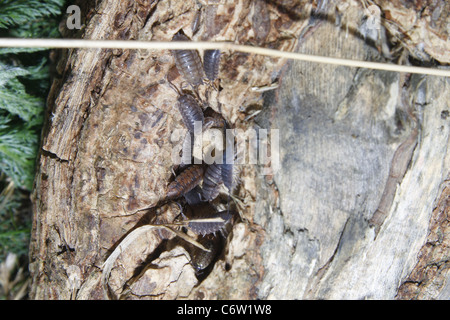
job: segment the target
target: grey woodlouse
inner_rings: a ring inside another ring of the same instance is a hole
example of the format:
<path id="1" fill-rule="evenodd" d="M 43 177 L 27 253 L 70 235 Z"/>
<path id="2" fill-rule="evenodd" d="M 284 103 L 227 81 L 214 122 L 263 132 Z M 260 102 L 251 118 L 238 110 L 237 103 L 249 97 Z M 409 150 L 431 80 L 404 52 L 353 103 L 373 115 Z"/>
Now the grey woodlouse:
<path id="1" fill-rule="evenodd" d="M 227 210 L 215 213 L 208 216 L 208 218 L 202 219 L 194 219 L 188 222 L 187 227 L 196 234 L 201 235 L 214 234 L 225 229 L 226 225 L 232 218 L 232 214 Z"/>
<path id="2" fill-rule="evenodd" d="M 178 98 L 178 108 L 182 117 L 183 121 L 189 132 L 193 133 L 195 126 L 195 122 L 201 122 L 201 126 L 203 127 L 204 120 L 204 116 L 203 112 L 196 99 L 192 96 L 188 94 L 184 94 Z"/>
<path id="3" fill-rule="evenodd" d="M 169 184 L 167 188 L 166 197 L 167 199 L 171 199 L 176 198 L 185 194 L 197 186 L 200 182 L 203 176 L 204 170 L 203 166 L 199 165 L 194 165 L 187 168 L 178 175 L 173 182 Z"/>
<path id="4" fill-rule="evenodd" d="M 179 96 L 177 100 L 178 102 L 178 108 L 181 115 L 184 123 L 190 133 L 194 133 L 194 126 L 196 121 L 201 122 L 201 126 L 203 127 L 204 120 L 204 116 L 203 111 L 201 107 L 197 101 L 192 95 L 180 92 L 177 87 L 168 81 L 169 85 L 176 91 Z"/>
<path id="5" fill-rule="evenodd" d="M 200 187 L 197 184 L 197 186 L 185 194 L 184 193 L 184 197 L 187 203 L 192 206 L 200 204 L 202 202 L 201 199 L 201 195 L 202 191 Z"/>
<path id="6" fill-rule="evenodd" d="M 220 184 L 222 183 L 222 168 L 221 164 L 214 163 L 209 165 L 205 172 L 203 180 L 202 189 L 202 196 L 204 201 L 212 201 L 218 196 L 220 188 Z"/>
<path id="7" fill-rule="evenodd" d="M 209 236 L 205 236 L 198 241 L 205 247 L 211 251 L 205 251 L 200 249 L 196 247 L 190 252 L 191 258 L 191 264 L 194 268 L 196 272 L 197 276 L 203 272 L 212 263 L 219 252 L 220 243 L 221 239 L 219 237 Z"/>
<path id="8" fill-rule="evenodd" d="M 203 83 L 203 78 L 204 74 L 203 72 L 202 63 L 198 51 L 194 50 L 172 50 L 172 53 L 175 59 L 175 63 L 177 68 L 186 81 L 188 81 L 191 85 L 195 87 Z M 179 32 L 175 34 L 172 40 L 175 41 L 188 41 L 191 39 Z"/>
<path id="9" fill-rule="evenodd" d="M 213 81 L 217 78 L 219 71 L 219 65 L 221 53 L 220 50 L 206 50 L 204 51 L 203 62 L 203 66 L 205 74 L 209 80 Z"/>

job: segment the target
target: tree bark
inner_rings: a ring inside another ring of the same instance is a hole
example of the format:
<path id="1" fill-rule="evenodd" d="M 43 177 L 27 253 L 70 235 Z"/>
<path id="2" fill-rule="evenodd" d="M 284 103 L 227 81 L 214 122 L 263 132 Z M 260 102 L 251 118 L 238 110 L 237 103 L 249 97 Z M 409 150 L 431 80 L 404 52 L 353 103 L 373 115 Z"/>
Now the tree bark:
<path id="1" fill-rule="evenodd" d="M 448 79 L 291 61 L 235 52 L 222 52 L 218 91 L 205 84 L 199 87 L 198 96 L 247 137 L 263 129 L 269 130 L 269 147 L 276 144 L 276 132 L 279 137 L 279 150 L 273 149 L 271 164 L 241 164 L 240 184 L 230 204 L 239 212 L 227 237 L 207 273 L 197 276 L 190 262 L 200 254 L 180 236 L 156 225 L 172 223 L 180 211 L 177 205 L 165 201 L 165 190 L 172 177 L 172 154 L 180 145 L 174 132 L 184 127 L 176 105 L 177 95 L 167 80 L 181 88 L 183 80 L 174 66 L 170 51 L 103 50 L 69 50 L 60 66 L 61 78 L 55 81 L 48 99 L 49 109 L 33 196 L 35 214 L 30 252 L 31 298 L 36 299 L 409 299 L 449 299 L 449 153 L 448 149 L 449 131 L 448 120 L 450 95 Z M 88 39 L 117 39 L 169 41 L 180 28 L 193 40 L 225 40 L 282 50 L 353 59 L 381 61 L 390 54 L 388 44 L 395 42 L 391 23 L 373 40 L 361 33 L 361 21 L 368 20 L 361 3 L 346 2 L 232 1 L 209 1 L 200 6 L 198 1 L 121 1 L 103 0 L 86 20 L 83 38 Z M 429 36 L 423 53 L 445 64 L 449 56 L 442 54 L 440 37 Z M 401 27 L 399 9 L 381 1 L 378 5 Z M 403 43 L 403 55 L 420 59 L 412 41 Z M 437 19 L 425 27 L 442 31 L 442 26 Z M 199 31 L 192 29 L 200 11 Z M 411 8 L 406 12 L 413 15 L 419 8 Z M 278 154 L 280 167 L 274 166 Z"/>

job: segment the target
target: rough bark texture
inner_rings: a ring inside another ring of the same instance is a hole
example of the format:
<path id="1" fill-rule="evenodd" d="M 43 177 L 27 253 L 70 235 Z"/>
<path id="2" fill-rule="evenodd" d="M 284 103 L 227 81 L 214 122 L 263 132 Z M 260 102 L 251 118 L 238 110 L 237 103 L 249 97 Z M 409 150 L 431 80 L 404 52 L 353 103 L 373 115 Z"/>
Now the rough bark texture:
<path id="1" fill-rule="evenodd" d="M 295 62 L 235 52 L 223 52 L 219 74 L 220 92 L 205 84 L 199 87 L 199 96 L 237 129 L 278 129 L 280 167 L 243 165 L 237 195 L 240 199 L 239 214 L 209 274 L 197 278 L 190 261 L 196 257 L 192 246 L 173 233 L 143 226 L 174 222 L 179 208 L 172 203 L 161 204 L 172 175 L 172 153 L 180 144 L 173 132 L 184 127 L 176 105 L 177 96 L 166 80 L 180 87 L 183 80 L 174 67 L 174 61 L 170 51 L 104 50 L 67 50 L 58 68 L 61 74 L 52 88 L 33 200 L 35 214 L 29 264 L 33 279 L 31 297 L 37 299 L 336 299 L 376 299 L 449 299 L 449 119 L 449 79 Z M 369 20 L 361 2 L 335 2 L 247 1 L 123 1 L 103 0 L 95 8 L 85 9 L 84 39 L 170 40 L 180 28 L 193 40 L 222 40 L 305 53 L 372 61 L 398 58 L 404 64 L 408 57 L 449 63 L 445 16 L 449 5 L 444 1 L 434 2 L 435 8 L 402 7 L 401 1 L 377 3 L 387 18 L 374 37 L 363 24 Z M 261 93 L 250 88 L 269 86 L 278 81 L 278 89 Z M 198 32 L 192 30 L 201 11 Z M 418 38 L 418 27 L 426 38 Z"/>

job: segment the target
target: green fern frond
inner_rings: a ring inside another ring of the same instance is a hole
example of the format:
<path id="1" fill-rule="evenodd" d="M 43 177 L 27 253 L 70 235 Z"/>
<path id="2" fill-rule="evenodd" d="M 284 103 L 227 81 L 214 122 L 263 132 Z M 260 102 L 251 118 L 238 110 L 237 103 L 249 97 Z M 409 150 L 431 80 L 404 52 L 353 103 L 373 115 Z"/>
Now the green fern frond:
<path id="1" fill-rule="evenodd" d="M 12 54 L 27 53 L 31 53 L 35 52 L 44 51 L 48 50 L 48 48 L 25 48 L 13 47 L 11 48 L 5 47 L 1 48 L 0 49 L 0 55 Z"/>
<path id="2" fill-rule="evenodd" d="M 31 74 L 36 74 L 36 69 L 30 68 L 33 72 L 22 67 L 17 67 L 5 65 L 0 62 L 0 109 L 6 110 L 10 113 L 18 116 L 26 122 L 31 122 L 34 124 L 39 124 L 43 121 L 41 115 L 44 105 L 43 99 L 35 97 L 27 93 L 25 87 L 18 79 L 19 76 L 28 76 Z"/>
<path id="3" fill-rule="evenodd" d="M 61 14 L 61 9 L 65 1 L 61 0 L 48 0 L 44 1 L 32 0 L 4 0 L 0 2 L 0 28 L 7 28 L 13 25 L 22 25 L 34 20 L 36 20 L 48 16 Z"/>
<path id="4" fill-rule="evenodd" d="M 19 76 L 24 76 L 28 74 L 29 74 L 29 72 L 23 68 L 15 66 L 3 64 L 0 60 L 0 87 L 4 86 L 7 82 Z"/>
<path id="5" fill-rule="evenodd" d="M 32 188 L 35 172 L 35 163 L 37 155 L 46 97 L 49 87 L 50 76 L 48 62 L 48 50 L 41 48 L 0 48 L 0 261 L 9 251 L 21 256 L 27 254 L 31 224 L 31 203 L 29 197 Z M 59 17 L 67 0 L 0 0 L 0 37 L 39 38 L 56 38 L 60 37 L 58 29 Z"/>
<path id="6" fill-rule="evenodd" d="M 47 17 L 36 20 L 32 20 L 28 21 L 20 26 L 20 28 L 14 28 L 9 31 L 10 36 L 20 38 L 56 38 L 60 36 L 58 29 L 54 27 L 57 26 L 59 22 L 56 17 Z"/>
<path id="7" fill-rule="evenodd" d="M 22 123 L 15 123 L 10 116 L 0 115 L 0 166 L 3 172 L 13 180 L 16 185 L 31 190 L 34 176 L 34 168 L 35 160 L 38 144 L 38 135 L 26 125 Z"/>
<path id="8" fill-rule="evenodd" d="M 38 48 L 1 48 L 0 53 L 0 176 L 2 172 L 11 179 L 16 187 L 31 190 L 34 177 L 35 163 L 45 104 L 45 99 L 49 86 L 49 73 L 47 53 Z M 34 38 L 59 37 L 58 26 L 58 18 L 64 7 L 66 0 L 0 0 L 0 30 L 1 36 L 9 37 Z"/>

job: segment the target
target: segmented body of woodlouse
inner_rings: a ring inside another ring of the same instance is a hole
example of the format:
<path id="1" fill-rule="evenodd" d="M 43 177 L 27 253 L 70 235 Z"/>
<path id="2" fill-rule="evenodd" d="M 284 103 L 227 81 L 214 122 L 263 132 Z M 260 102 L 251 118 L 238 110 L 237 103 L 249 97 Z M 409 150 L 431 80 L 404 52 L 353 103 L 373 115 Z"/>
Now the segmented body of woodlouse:
<path id="1" fill-rule="evenodd" d="M 172 88 L 179 96 L 177 100 L 178 102 L 178 108 L 180 113 L 182 117 L 183 122 L 187 128 L 190 133 L 194 133 L 195 126 L 195 122 L 201 122 L 201 127 L 203 127 L 204 121 L 204 115 L 203 111 L 201 107 L 197 101 L 192 95 L 185 93 L 181 92 L 175 85 L 168 81 L 169 84 Z"/>
<path id="2" fill-rule="evenodd" d="M 188 94 L 182 94 L 178 99 L 178 108 L 182 117 L 183 121 L 189 132 L 193 133 L 195 126 L 195 122 L 201 122 L 201 127 L 203 127 L 204 119 L 204 115 L 202 110 L 196 99 L 192 96 Z"/>
<path id="3" fill-rule="evenodd" d="M 198 51 L 194 50 L 172 50 L 172 53 L 175 59 L 175 63 L 179 71 L 184 78 L 193 86 L 197 86 L 203 83 L 203 78 L 204 74 L 203 72 L 202 63 Z M 173 41 L 189 41 L 189 38 L 183 34 L 178 33 L 173 37 Z"/>
<path id="4" fill-rule="evenodd" d="M 203 176 L 204 170 L 203 166 L 198 165 L 194 165 L 187 168 L 178 175 L 172 183 L 170 183 L 167 189 L 166 196 L 167 199 L 173 199 L 185 194 L 191 190 L 199 184 Z"/>
<path id="5" fill-rule="evenodd" d="M 232 217 L 232 213 L 227 210 L 219 212 L 210 215 L 205 219 L 194 219 L 188 223 L 187 227 L 196 234 L 200 235 L 215 234 L 216 232 L 223 231 L 226 226 L 226 224 L 230 221 Z"/>
<path id="6" fill-rule="evenodd" d="M 213 200 L 218 196 L 220 189 L 220 185 L 222 182 L 222 165 L 220 164 L 214 163 L 209 165 L 205 172 L 203 180 L 202 191 L 202 196 L 204 201 L 209 201 Z"/>
<path id="7" fill-rule="evenodd" d="M 191 190 L 185 194 L 184 193 L 184 197 L 187 203 L 192 206 L 196 205 L 201 204 L 202 200 L 201 198 L 202 192 L 201 188 L 198 186 L 197 186 Z"/>
<path id="8" fill-rule="evenodd" d="M 219 71 L 219 65 L 221 53 L 220 50 L 206 50 L 204 51 L 203 62 L 203 66 L 205 74 L 209 80 L 213 81 L 217 78 Z"/>
<path id="9" fill-rule="evenodd" d="M 191 258 L 191 263 L 195 270 L 197 275 L 201 274 L 214 260 L 217 255 L 219 251 L 220 243 L 221 239 L 219 237 L 211 236 L 207 236 L 197 240 L 205 247 L 211 251 L 202 250 L 196 247 L 190 252 Z"/>

